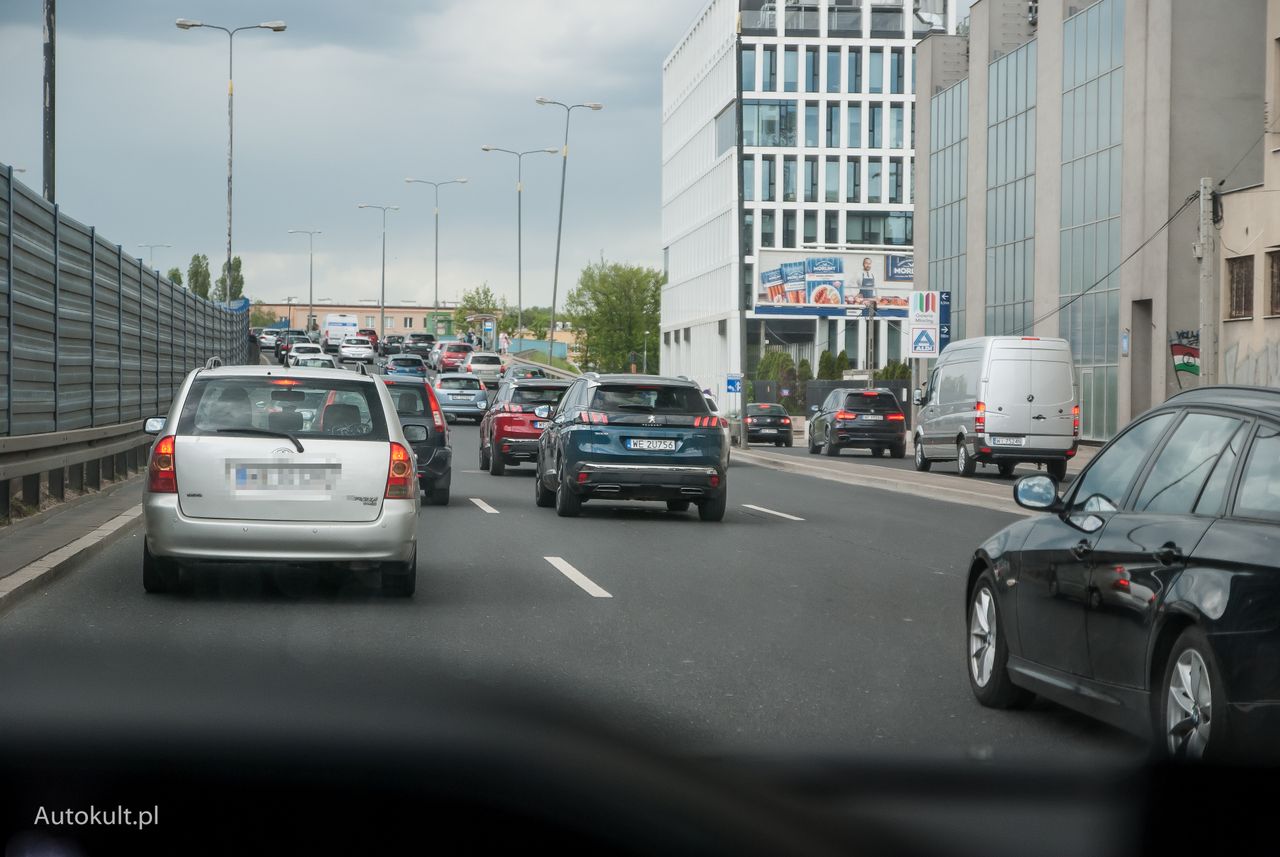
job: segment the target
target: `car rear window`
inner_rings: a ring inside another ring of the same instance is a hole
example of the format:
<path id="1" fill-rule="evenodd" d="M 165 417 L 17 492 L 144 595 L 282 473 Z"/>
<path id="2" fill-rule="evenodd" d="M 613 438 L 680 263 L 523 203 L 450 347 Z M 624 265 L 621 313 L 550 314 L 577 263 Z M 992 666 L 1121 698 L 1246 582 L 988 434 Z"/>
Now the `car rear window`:
<path id="1" fill-rule="evenodd" d="M 459 352 L 471 351 L 472 347 L 464 343 L 451 343 L 444 346 L 445 350 Z"/>
<path id="2" fill-rule="evenodd" d="M 593 396 L 591 408 L 595 410 L 666 414 L 709 414 L 703 394 L 698 390 L 691 387 L 631 384 L 605 384 L 597 387 Z"/>
<path id="3" fill-rule="evenodd" d="M 843 407 L 849 409 L 868 410 L 872 413 L 896 413 L 901 409 L 895 396 L 890 393 L 851 393 L 845 397 Z"/>
<path id="4" fill-rule="evenodd" d="M 334 364 L 331 360 L 324 358 L 303 358 L 298 361 L 297 366 L 302 367 L 325 368 L 335 368 Z"/>
<path id="5" fill-rule="evenodd" d="M 747 414 L 786 414 L 786 409 L 782 405 L 769 403 L 756 403 L 748 405 Z"/>
<path id="6" fill-rule="evenodd" d="M 428 417 L 430 413 L 430 405 L 426 388 L 423 384 L 398 384 L 387 383 L 387 388 L 398 415 L 402 420 L 407 417 Z"/>
<path id="7" fill-rule="evenodd" d="M 423 361 L 419 358 L 395 358 L 390 361 L 391 365 L 405 367 L 412 367 L 419 368 L 424 366 Z"/>
<path id="8" fill-rule="evenodd" d="M 501 361 L 499 357 L 491 356 L 473 356 L 471 359 L 471 365 L 500 365 Z"/>
<path id="9" fill-rule="evenodd" d="M 438 386 L 442 389 L 465 390 L 477 390 L 481 389 L 481 382 L 475 378 L 444 378 L 439 381 Z"/>
<path id="10" fill-rule="evenodd" d="M 348 337 L 344 342 L 344 344 L 351 345 L 368 345 L 371 343 L 367 339 L 352 337 Z"/>
<path id="11" fill-rule="evenodd" d="M 178 424 L 180 435 L 205 436 L 231 433 L 236 429 L 253 429 L 286 432 L 300 439 L 315 438 L 388 441 L 387 427 L 380 398 L 372 382 L 368 381 L 293 376 L 286 378 L 253 376 L 245 377 L 228 376 L 195 380 L 183 405 Z"/>
<path id="12" fill-rule="evenodd" d="M 568 388 L 563 386 L 551 387 L 540 387 L 520 386 L 513 389 L 511 395 L 511 403 L 516 404 L 529 405 L 558 404 Z"/>

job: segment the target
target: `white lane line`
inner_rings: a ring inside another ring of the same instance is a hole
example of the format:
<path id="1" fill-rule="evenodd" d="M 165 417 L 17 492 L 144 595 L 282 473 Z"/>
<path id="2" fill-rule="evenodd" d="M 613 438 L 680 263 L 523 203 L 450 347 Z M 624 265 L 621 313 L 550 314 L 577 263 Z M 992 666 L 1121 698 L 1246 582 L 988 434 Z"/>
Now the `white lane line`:
<path id="1" fill-rule="evenodd" d="M 561 557 L 546 556 L 545 560 L 585 591 L 596 598 L 612 598 L 611 594 L 596 584 Z"/>
<path id="2" fill-rule="evenodd" d="M 806 519 L 785 513 L 750 504 L 742 504 L 744 508 L 751 509 L 760 512 L 773 515 L 782 518 L 793 521 L 803 521 Z"/>
<path id="3" fill-rule="evenodd" d="M 484 501 L 478 498 L 469 498 L 472 503 L 488 514 L 499 514 L 499 511 L 488 504 Z"/>

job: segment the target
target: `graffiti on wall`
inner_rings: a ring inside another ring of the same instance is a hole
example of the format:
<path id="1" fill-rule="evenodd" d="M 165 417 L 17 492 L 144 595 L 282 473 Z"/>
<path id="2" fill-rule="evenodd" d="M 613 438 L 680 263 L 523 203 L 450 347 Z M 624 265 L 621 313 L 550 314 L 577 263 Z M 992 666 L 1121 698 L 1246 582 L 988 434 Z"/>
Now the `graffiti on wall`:
<path id="1" fill-rule="evenodd" d="M 1183 387 L 1181 377 L 1184 374 L 1196 376 L 1200 375 L 1200 361 L 1199 332 L 1194 330 L 1178 330 L 1170 341 L 1171 358 L 1179 388 Z"/>

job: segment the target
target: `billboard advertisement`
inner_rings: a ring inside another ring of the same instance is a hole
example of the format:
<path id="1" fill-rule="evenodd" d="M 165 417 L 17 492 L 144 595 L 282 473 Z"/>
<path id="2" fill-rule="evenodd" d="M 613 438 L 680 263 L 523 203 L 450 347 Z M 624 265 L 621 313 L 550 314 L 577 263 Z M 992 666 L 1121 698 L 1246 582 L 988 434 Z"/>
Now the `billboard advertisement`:
<path id="1" fill-rule="evenodd" d="M 790 315 L 859 318 L 868 317 L 907 319 L 913 284 L 913 260 L 910 255 L 841 251 L 778 251 L 761 249 L 757 255 L 757 276 L 754 311 L 761 315 Z"/>

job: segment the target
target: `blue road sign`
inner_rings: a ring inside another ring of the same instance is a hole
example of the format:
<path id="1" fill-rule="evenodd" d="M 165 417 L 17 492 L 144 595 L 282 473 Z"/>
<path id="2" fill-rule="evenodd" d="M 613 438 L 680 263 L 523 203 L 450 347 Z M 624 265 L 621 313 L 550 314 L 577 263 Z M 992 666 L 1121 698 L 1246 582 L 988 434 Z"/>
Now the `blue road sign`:
<path id="1" fill-rule="evenodd" d="M 741 393 L 742 389 L 742 379 L 739 377 L 728 377 L 726 383 L 726 393 Z"/>

